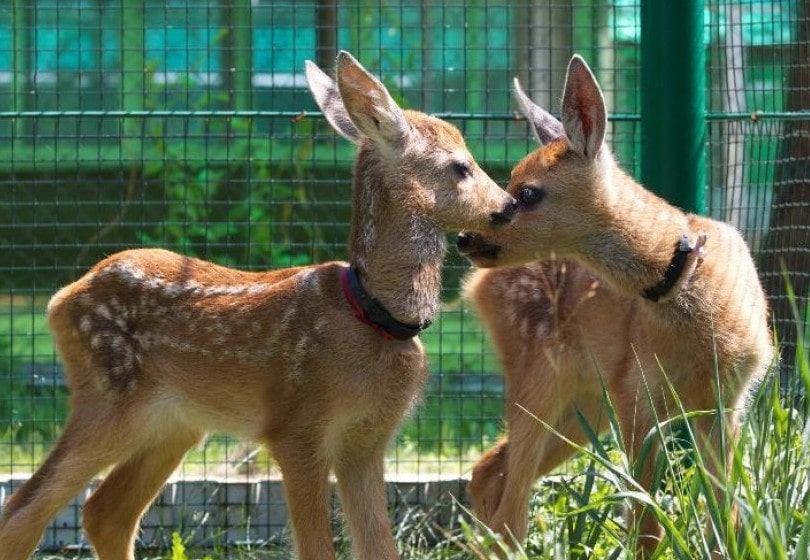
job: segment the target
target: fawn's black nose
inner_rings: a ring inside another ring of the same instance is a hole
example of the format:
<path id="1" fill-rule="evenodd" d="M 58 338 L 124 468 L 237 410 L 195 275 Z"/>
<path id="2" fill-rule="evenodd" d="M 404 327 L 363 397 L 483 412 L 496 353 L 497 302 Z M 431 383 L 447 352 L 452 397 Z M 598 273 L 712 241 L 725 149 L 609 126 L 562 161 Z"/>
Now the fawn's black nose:
<path id="1" fill-rule="evenodd" d="M 462 232 L 458 234 L 456 241 L 456 245 L 459 250 L 463 250 L 469 247 L 473 236 L 474 235 L 470 233 Z"/>
<path id="2" fill-rule="evenodd" d="M 494 226 L 500 226 L 508 224 L 513 220 L 517 212 L 518 204 L 516 200 L 510 198 L 510 200 L 503 209 L 499 212 L 492 213 L 490 216 L 491 220 L 490 223 Z"/>

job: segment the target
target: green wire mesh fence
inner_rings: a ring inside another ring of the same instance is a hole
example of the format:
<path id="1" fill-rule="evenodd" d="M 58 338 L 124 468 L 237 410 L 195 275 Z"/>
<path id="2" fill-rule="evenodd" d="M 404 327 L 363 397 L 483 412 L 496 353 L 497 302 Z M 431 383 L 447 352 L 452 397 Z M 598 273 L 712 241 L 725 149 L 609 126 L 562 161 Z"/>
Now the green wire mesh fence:
<path id="1" fill-rule="evenodd" d="M 568 59 L 573 51 L 585 55 L 602 85 L 611 114 L 610 141 L 623 167 L 638 177 L 640 166 L 640 0 L 454 0 L 450 2 L 214 0 L 12 0 L 0 7 L 0 476 L 0 499 L 36 468 L 54 440 L 66 415 L 66 391 L 43 313 L 49 296 L 104 256 L 127 247 L 158 246 L 244 269 L 274 268 L 346 258 L 353 147 L 337 136 L 319 115 L 304 82 L 303 63 L 309 58 L 330 69 L 338 48 L 349 50 L 370 70 L 381 77 L 401 104 L 445 117 L 461 129 L 479 163 L 498 181 L 506 181 L 511 165 L 534 147 L 527 126 L 516 119 L 509 85 L 517 74 L 538 103 L 556 111 Z M 752 245 L 772 300 L 777 330 L 784 343 L 784 371 L 789 375 L 797 329 L 786 297 L 785 276 L 792 282 L 803 321 L 810 284 L 810 50 L 808 0 L 720 0 L 706 2 L 704 43 L 707 51 L 708 213 L 738 226 Z M 502 391 L 498 364 L 474 316 L 458 301 L 459 285 L 468 265 L 456 255 L 448 256 L 441 317 L 423 337 L 433 372 L 423 401 L 391 447 L 388 469 L 394 502 L 430 507 L 447 490 L 460 497 L 470 464 L 501 431 Z M 190 455 L 175 478 L 185 483 L 169 486 L 146 519 L 143 545 L 160 545 L 174 529 L 191 529 L 202 543 L 271 539 L 284 529 L 283 504 L 272 459 L 248 444 L 217 435 Z M 81 543 L 79 498 L 50 528 L 43 548 Z"/>

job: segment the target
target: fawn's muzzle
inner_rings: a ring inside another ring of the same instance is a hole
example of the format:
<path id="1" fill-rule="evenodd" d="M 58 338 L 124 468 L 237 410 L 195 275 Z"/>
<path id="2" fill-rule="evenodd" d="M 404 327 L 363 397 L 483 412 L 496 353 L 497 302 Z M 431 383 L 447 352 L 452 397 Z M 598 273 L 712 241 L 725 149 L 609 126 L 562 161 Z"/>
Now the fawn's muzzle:
<path id="1" fill-rule="evenodd" d="M 481 234 L 475 233 L 462 232 L 457 235 L 456 245 L 459 253 L 471 261 L 476 266 L 482 267 L 493 266 L 497 260 L 501 248 L 497 245 L 487 242 Z"/>
<path id="2" fill-rule="evenodd" d="M 489 222 L 494 226 L 500 226 L 508 224 L 513 220 L 517 213 L 518 207 L 518 202 L 510 197 L 509 201 L 501 211 L 490 214 L 491 221 Z"/>

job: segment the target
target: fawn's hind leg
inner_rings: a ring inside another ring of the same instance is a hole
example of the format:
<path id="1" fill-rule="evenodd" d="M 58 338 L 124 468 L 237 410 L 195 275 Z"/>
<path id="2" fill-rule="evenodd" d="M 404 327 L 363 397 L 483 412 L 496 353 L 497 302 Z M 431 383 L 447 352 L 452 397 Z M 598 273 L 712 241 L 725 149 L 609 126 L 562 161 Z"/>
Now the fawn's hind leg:
<path id="1" fill-rule="evenodd" d="M 529 502 L 533 485 L 538 478 L 548 473 L 571 456 L 575 450 L 566 439 L 582 445 L 588 439 L 580 424 L 587 421 L 595 432 L 600 432 L 601 404 L 598 398 L 591 403 L 581 406 L 570 404 L 560 415 L 553 427 L 553 432 L 539 423 L 537 419 L 521 409 L 516 409 L 509 419 L 509 438 L 500 442 L 488 452 L 475 466 L 469 487 L 476 515 L 492 529 L 503 534 L 511 544 L 524 542 L 528 532 Z"/>
<path id="2" fill-rule="evenodd" d="M 474 465 L 471 479 L 467 486 L 467 491 L 470 496 L 473 511 L 477 519 L 488 526 L 492 525 L 491 520 L 498 508 L 504 489 L 506 466 L 506 457 L 509 447 L 509 438 L 503 438 L 486 452 Z"/>
<path id="3" fill-rule="evenodd" d="M 127 454 L 126 422 L 109 421 L 117 415 L 113 405 L 91 398 L 92 406 L 81 406 L 81 402 L 76 402 L 61 436 L 43 464 L 25 484 L 12 495 L 5 505 L 0 523 L 0 548 L 3 560 L 26 560 L 38 543 L 49 520 L 61 510 L 73 496 L 83 489 L 98 472 Z"/>
<path id="4" fill-rule="evenodd" d="M 728 511 L 728 524 L 724 527 L 712 527 L 712 519 L 707 519 L 707 530 L 704 534 L 713 536 L 710 542 L 714 543 L 712 558 L 720 559 L 726 557 L 722 553 L 720 544 L 716 542 L 717 538 L 723 539 L 728 527 L 735 534 L 739 522 L 737 505 L 733 497 L 728 500 L 729 492 L 727 486 L 729 479 L 728 475 L 733 459 L 735 444 L 739 437 L 739 414 L 735 410 L 722 417 L 718 414 L 697 417 L 693 423 L 696 442 L 696 449 L 701 457 L 709 476 L 709 481 L 714 485 L 713 493 L 721 512 Z M 724 503 L 728 506 L 728 510 L 724 510 Z"/>
<path id="5" fill-rule="evenodd" d="M 83 513 L 84 528 L 99 557 L 105 560 L 134 560 L 133 547 L 139 521 L 144 512 L 168 477 L 181 461 L 188 449 L 200 441 L 202 435 L 192 431 L 184 430 L 167 436 L 156 436 L 157 440 L 146 445 L 126 461 L 117 465 L 87 501 Z"/>
<path id="6" fill-rule="evenodd" d="M 725 483 L 734 441 L 738 434 L 738 415 L 733 412 L 726 415 L 721 425 L 718 414 L 699 415 L 693 420 L 695 447 L 708 472 L 710 481 L 716 484 L 713 490 L 714 496 L 721 508 L 726 499 Z M 649 492 L 653 492 L 656 462 L 661 448 L 658 439 L 654 434 L 649 449 L 643 450 L 644 440 L 654 427 L 657 420 L 665 420 L 667 408 L 659 403 L 656 417 L 649 405 L 638 404 L 633 418 L 622 419 L 625 444 L 632 454 L 637 479 L 640 485 Z M 628 526 L 638 525 L 638 545 L 635 557 L 641 560 L 652 557 L 655 550 L 664 537 L 663 529 L 653 513 L 641 503 L 637 503 L 629 513 Z M 717 404 L 708 399 L 688 399 L 684 404 L 686 411 L 716 411 Z M 737 510 L 731 501 L 729 514 L 732 525 L 736 523 Z M 715 549 L 712 558 L 725 557 Z M 716 536 L 717 530 L 710 530 L 706 534 Z"/>

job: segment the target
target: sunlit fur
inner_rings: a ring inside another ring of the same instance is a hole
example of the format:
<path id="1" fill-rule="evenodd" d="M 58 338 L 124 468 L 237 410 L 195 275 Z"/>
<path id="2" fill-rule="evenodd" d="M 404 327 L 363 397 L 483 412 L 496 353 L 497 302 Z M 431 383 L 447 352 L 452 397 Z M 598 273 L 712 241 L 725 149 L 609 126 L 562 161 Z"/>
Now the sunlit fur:
<path id="1" fill-rule="evenodd" d="M 426 379 L 426 357 L 419 339 L 389 340 L 356 319 L 342 292 L 340 276 L 348 263 L 336 262 L 269 272 L 243 272 L 158 249 L 130 250 L 109 257 L 51 298 L 47 316 L 71 392 L 71 410 L 63 434 L 41 468 L 6 502 L 0 522 L 0 559 L 25 560 L 36 546 L 48 521 L 102 469 L 113 467 L 84 506 L 83 521 L 87 535 L 101 560 L 134 560 L 133 545 L 141 515 L 188 450 L 210 432 L 226 432 L 266 443 L 281 469 L 298 559 L 334 559 L 330 525 L 329 472 L 334 472 L 357 559 L 390 560 L 398 557 L 388 520 L 383 456 L 392 434 L 418 398 Z M 437 313 L 445 233 L 448 228 L 488 229 L 494 215 L 512 216 L 512 199 L 476 166 L 457 129 L 418 112 L 401 112 L 383 86 L 347 53 L 339 54 L 337 84 L 312 65 L 306 67 L 313 93 L 337 131 L 360 146 L 354 178 L 354 209 L 349 253 L 367 292 L 403 323 L 421 323 Z M 449 167 L 453 157 L 469 161 L 473 173 L 461 178 Z"/>
<path id="2" fill-rule="evenodd" d="M 525 157 L 514 167 L 508 190 L 516 197 L 524 185 L 542 186 L 547 192 L 539 206 L 521 211 L 510 227 L 475 238 L 478 246 L 499 248 L 496 252 L 478 254 L 468 246 L 472 260 L 480 266 L 525 265 L 476 271 L 467 280 L 466 293 L 490 334 L 502 364 L 506 382 L 507 435 L 476 464 L 469 488 L 477 515 L 492 528 L 521 543 L 527 536 L 529 495 L 534 481 L 566 460 L 574 449 L 531 416 L 536 416 L 568 438 L 582 444 L 587 443 L 582 418 L 597 432 L 607 429 L 606 393 L 617 413 L 626 447 L 643 487 L 652 488 L 653 458 L 640 459 L 641 443 L 657 423 L 687 411 L 727 410 L 723 424 L 716 414 L 694 419 L 697 447 L 710 470 L 721 480 L 749 389 L 765 375 L 773 356 L 765 298 L 746 243 L 733 227 L 704 217 L 685 213 L 644 189 L 616 166 L 606 146 L 592 143 L 576 120 L 593 113 L 590 105 L 603 103 L 601 93 L 582 59 L 573 59 L 566 88 L 580 88 L 563 108 L 565 134 Z M 662 280 L 682 234 L 687 234 L 695 246 L 673 288 L 656 302 L 642 297 L 642 293 Z M 628 519 L 640 527 L 638 558 L 648 558 L 663 536 L 660 525 L 637 504 Z M 593 122 L 591 134 L 599 135 L 606 122 Z M 583 152 L 582 145 L 598 148 L 590 154 Z M 549 119 L 546 113 L 535 124 Z"/>

